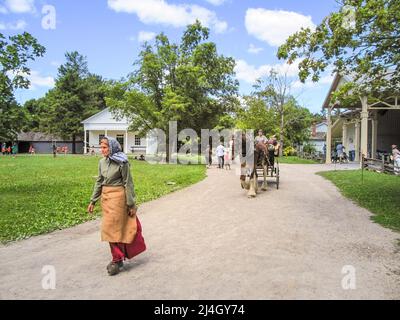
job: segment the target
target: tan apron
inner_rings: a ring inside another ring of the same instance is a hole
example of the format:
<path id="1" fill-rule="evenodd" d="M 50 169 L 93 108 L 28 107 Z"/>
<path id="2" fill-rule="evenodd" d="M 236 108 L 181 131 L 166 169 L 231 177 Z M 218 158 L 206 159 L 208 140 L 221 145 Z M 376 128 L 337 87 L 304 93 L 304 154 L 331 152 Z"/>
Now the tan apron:
<path id="1" fill-rule="evenodd" d="M 101 203 L 103 214 L 101 233 L 101 237 L 102 241 L 113 243 L 118 243 L 131 244 L 133 241 L 137 231 L 137 226 L 136 217 L 130 217 L 128 214 L 128 210 L 126 202 L 125 188 L 123 186 L 113 187 L 109 187 L 103 186 L 102 189 Z"/>

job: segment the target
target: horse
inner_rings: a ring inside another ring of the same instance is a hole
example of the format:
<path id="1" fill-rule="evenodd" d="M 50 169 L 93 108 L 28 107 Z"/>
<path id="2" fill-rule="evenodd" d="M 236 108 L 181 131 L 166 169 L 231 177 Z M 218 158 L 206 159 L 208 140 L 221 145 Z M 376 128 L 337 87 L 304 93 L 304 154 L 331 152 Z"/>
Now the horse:
<path id="1" fill-rule="evenodd" d="M 242 189 L 248 190 L 248 198 L 255 198 L 257 194 L 258 190 L 258 179 L 257 168 L 262 168 L 263 172 L 263 183 L 261 187 L 262 191 L 267 191 L 267 183 L 266 179 L 267 173 L 267 169 L 269 164 L 268 155 L 268 151 L 267 147 L 264 143 L 260 142 L 255 145 L 254 148 L 250 148 L 247 146 L 245 137 L 242 137 L 242 146 L 241 169 L 241 174 L 240 178 L 241 184 Z M 249 157 L 253 152 L 254 158 Z"/>

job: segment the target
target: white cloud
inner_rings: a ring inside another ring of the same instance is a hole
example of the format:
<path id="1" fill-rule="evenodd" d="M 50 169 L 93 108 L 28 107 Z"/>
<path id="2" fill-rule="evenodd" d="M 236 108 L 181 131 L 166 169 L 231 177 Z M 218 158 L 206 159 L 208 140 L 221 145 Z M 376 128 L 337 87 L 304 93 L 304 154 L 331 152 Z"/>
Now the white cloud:
<path id="1" fill-rule="evenodd" d="M 263 65 L 259 67 L 254 66 L 249 64 L 243 60 L 237 60 L 237 63 L 235 69 L 236 74 L 238 79 L 246 82 L 250 84 L 255 84 L 256 80 L 268 76 L 273 69 L 280 75 L 285 75 L 285 74 L 289 77 L 296 77 L 298 74 L 298 61 L 290 65 L 284 63 L 272 65 Z"/>
<path id="2" fill-rule="evenodd" d="M 18 21 L 11 23 L 4 23 L 0 22 L 0 30 L 22 30 L 26 28 L 27 24 L 24 20 L 18 20 Z"/>
<path id="3" fill-rule="evenodd" d="M 206 0 L 207 2 L 213 5 L 218 6 L 219 6 L 226 2 L 228 0 Z"/>
<path id="4" fill-rule="evenodd" d="M 32 13 L 36 12 L 35 6 L 34 4 L 34 0 L 5 0 L 5 4 L 9 11 L 13 13 Z"/>
<path id="5" fill-rule="evenodd" d="M 117 12 L 123 12 L 136 14 L 141 22 L 148 24 L 160 24 L 175 27 L 184 27 L 195 22 L 197 18 L 204 25 L 211 28 L 214 28 L 217 33 L 222 33 L 226 31 L 228 27 L 227 23 L 218 19 L 216 13 L 198 5 L 180 4 L 170 4 L 164 0 L 108 0 L 108 7 Z"/>
<path id="6" fill-rule="evenodd" d="M 0 5 L 0 13 L 3 14 L 7 14 L 8 13 L 8 9 L 7 11 L 6 7 Z"/>
<path id="7" fill-rule="evenodd" d="M 265 49 L 257 47 L 253 44 L 250 44 L 250 46 L 247 51 L 252 54 L 257 54 L 263 51 Z"/>
<path id="8" fill-rule="evenodd" d="M 318 87 L 322 85 L 331 85 L 334 79 L 334 75 L 330 75 L 329 74 L 322 76 L 318 82 L 314 82 L 310 80 L 308 80 L 304 83 L 303 83 L 299 80 L 295 81 L 293 84 L 293 88 L 298 89 L 305 89 L 305 88 L 309 89 Z"/>
<path id="9" fill-rule="evenodd" d="M 32 70 L 30 75 L 28 76 L 27 77 L 31 83 L 30 89 L 34 89 L 37 87 L 46 87 L 51 88 L 55 86 L 55 81 L 53 77 L 49 76 L 41 76 L 39 72 L 37 71 Z"/>
<path id="10" fill-rule="evenodd" d="M 298 31 L 303 27 L 309 27 L 313 29 L 316 27 L 312 20 L 312 16 L 305 16 L 295 12 L 283 11 L 282 10 L 276 11 L 263 9 L 259 8 L 260 9 L 248 9 L 246 13 L 245 22 L 246 28 L 249 34 L 254 36 L 258 39 L 264 41 L 272 46 L 279 46 L 283 44 L 288 37 Z"/>
<path id="11" fill-rule="evenodd" d="M 53 77 L 49 76 L 41 76 L 39 71 L 31 70 L 30 75 L 27 74 L 23 72 L 10 72 L 12 71 L 7 72 L 7 75 L 12 78 L 16 75 L 19 74 L 25 77 L 26 78 L 30 81 L 30 89 L 34 90 L 37 87 L 47 87 L 51 88 L 55 86 L 55 81 Z"/>
<path id="12" fill-rule="evenodd" d="M 138 41 L 141 42 L 145 42 L 153 40 L 156 36 L 156 33 L 152 32 L 142 31 L 140 31 L 138 35 Z"/>

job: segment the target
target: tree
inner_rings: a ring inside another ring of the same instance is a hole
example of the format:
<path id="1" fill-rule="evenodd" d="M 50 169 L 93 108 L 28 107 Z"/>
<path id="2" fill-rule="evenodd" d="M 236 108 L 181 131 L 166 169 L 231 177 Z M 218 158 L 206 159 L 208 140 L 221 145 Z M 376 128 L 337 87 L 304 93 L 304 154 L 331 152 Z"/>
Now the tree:
<path id="1" fill-rule="evenodd" d="M 263 79 L 259 79 L 255 87 L 256 90 L 255 94 L 261 99 L 265 101 L 266 107 L 273 110 L 276 116 L 276 120 L 279 125 L 279 136 L 281 147 L 280 154 L 282 157 L 282 153 L 285 146 L 285 125 L 287 124 L 285 121 L 285 117 L 287 113 L 287 108 L 294 98 L 291 94 L 291 87 L 292 85 L 286 73 L 281 75 L 277 73 L 273 68 L 268 77 Z"/>
<path id="2" fill-rule="evenodd" d="M 14 139 L 21 129 L 24 123 L 24 113 L 15 100 L 13 92 L 17 89 L 29 88 L 30 83 L 27 77 L 29 76 L 30 70 L 27 66 L 28 62 L 33 60 L 38 57 L 42 57 L 45 52 L 45 48 L 38 43 L 36 39 L 26 32 L 20 35 L 10 36 L 7 40 L 1 32 L 0 35 L 0 138 L 8 140 Z"/>
<path id="3" fill-rule="evenodd" d="M 45 111 L 44 100 L 43 98 L 40 99 L 33 99 L 26 101 L 22 108 L 25 114 L 25 122 L 22 131 L 26 132 L 31 131 L 40 131 L 41 119 L 45 116 L 44 111 Z"/>
<path id="4" fill-rule="evenodd" d="M 264 98 L 260 97 L 259 93 L 255 93 L 250 96 L 243 97 L 245 106 L 244 108 L 238 111 L 236 127 L 243 130 L 251 129 L 256 130 L 262 129 L 267 136 L 278 135 L 281 131 L 281 123 L 280 125 L 281 116 L 277 109 L 266 104 Z M 287 146 L 301 143 L 309 139 L 310 129 L 312 121 L 312 115 L 308 109 L 300 106 L 292 97 L 283 107 L 284 123 L 282 134 L 285 138 L 285 145 Z"/>
<path id="5" fill-rule="evenodd" d="M 238 109 L 237 113 L 237 117 L 236 128 L 243 130 L 262 130 L 268 136 L 272 135 L 277 134 L 276 117 L 272 109 L 267 107 L 262 99 L 255 95 L 251 95 L 249 96 L 244 96 L 243 99 L 244 100 L 242 109 Z"/>
<path id="6" fill-rule="evenodd" d="M 373 93 L 380 95 L 386 92 L 399 93 L 400 83 L 400 0 L 342 0 L 340 10 L 327 16 L 315 30 L 304 29 L 289 37 L 284 45 L 278 49 L 278 58 L 286 59 L 291 63 L 300 58 L 299 71 L 299 77 L 302 82 L 309 78 L 316 82 L 320 79 L 322 73 L 333 65 L 333 71 L 343 75 L 350 75 L 353 81 L 343 88 L 339 95 L 344 96 L 351 92 Z"/>
<path id="7" fill-rule="evenodd" d="M 76 148 L 75 143 L 77 136 L 83 134 L 82 121 L 105 108 L 105 93 L 104 82 L 101 77 L 90 74 L 87 65 L 87 58 L 76 52 L 66 52 L 66 62 L 59 67 L 55 88 L 49 91 L 45 97 L 45 101 L 46 109 L 40 126 L 44 131 L 53 135 L 58 135 L 65 139 L 72 138 L 73 144 L 72 152 L 76 154 Z"/>
<path id="8" fill-rule="evenodd" d="M 146 43 L 135 65 L 137 69 L 130 75 L 128 81 L 123 81 L 113 84 L 107 96 L 107 104 L 114 113 L 121 117 L 127 117 L 131 123 L 131 129 L 144 135 L 154 128 L 162 129 L 167 135 L 167 143 L 168 145 L 169 121 L 178 121 L 178 131 L 187 128 L 191 128 L 199 134 L 202 128 L 215 128 L 219 123 L 220 118 L 232 111 L 237 103 L 236 99 L 238 87 L 238 83 L 234 76 L 235 61 L 231 58 L 219 55 L 215 43 L 207 42 L 209 35 L 209 30 L 197 22 L 195 24 L 189 25 L 182 36 L 180 44 L 171 43 L 165 34 L 158 35 L 153 46 Z M 167 147 L 167 161 L 169 156 Z"/>

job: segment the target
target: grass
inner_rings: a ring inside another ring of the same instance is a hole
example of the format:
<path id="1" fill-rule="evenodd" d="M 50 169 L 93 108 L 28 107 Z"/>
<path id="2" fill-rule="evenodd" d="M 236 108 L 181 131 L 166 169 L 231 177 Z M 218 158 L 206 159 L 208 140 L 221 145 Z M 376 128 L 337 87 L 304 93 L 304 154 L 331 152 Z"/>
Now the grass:
<path id="1" fill-rule="evenodd" d="M 79 156 L 60 156 L 54 159 L 50 156 L 20 156 L 16 158 L 6 157 L 0 157 L 0 242 L 5 243 L 10 241 L 19 240 L 60 229 L 71 227 L 96 218 L 100 215 L 100 207 L 96 206 L 96 214 L 92 217 L 85 212 L 90 199 L 98 169 L 98 162 L 100 158 Z M 139 205 L 203 180 L 206 176 L 205 166 L 150 165 L 145 162 L 131 161 L 132 174 L 135 186 L 136 198 Z"/>
<path id="2" fill-rule="evenodd" d="M 362 207 L 363 207 L 375 214 L 372 218 L 372 220 L 384 226 L 396 231 L 400 231 L 400 177 L 366 171 L 364 171 L 364 182 L 362 182 L 362 174 L 360 170 L 355 171 L 337 171 L 318 173 L 322 176 L 333 182 L 339 189 L 343 195 L 349 198 Z"/>
<path id="3" fill-rule="evenodd" d="M 318 162 L 311 160 L 307 159 L 303 159 L 295 156 L 289 156 L 287 157 L 283 157 L 279 158 L 280 163 L 285 164 L 318 164 Z"/>

